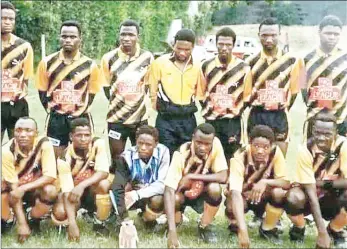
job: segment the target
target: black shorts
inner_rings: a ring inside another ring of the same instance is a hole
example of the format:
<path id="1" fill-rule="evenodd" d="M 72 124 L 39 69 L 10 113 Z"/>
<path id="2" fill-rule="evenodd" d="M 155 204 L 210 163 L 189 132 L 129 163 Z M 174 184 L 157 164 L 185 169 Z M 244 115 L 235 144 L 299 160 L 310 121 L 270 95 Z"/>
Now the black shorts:
<path id="1" fill-rule="evenodd" d="M 343 206 L 339 199 L 342 193 L 342 191 L 334 190 L 330 191 L 326 191 L 318 197 L 321 212 L 323 219 L 327 220 L 331 220 L 336 217 L 336 216 L 340 211 Z M 309 201 L 307 201 L 304 210 L 304 215 L 308 215 L 311 214 L 311 210 L 310 206 Z"/>
<path id="2" fill-rule="evenodd" d="M 30 115 L 29 114 L 29 110 L 27 101 L 23 98 L 15 102 L 2 102 L 1 105 L 1 132 L 3 132 L 7 129 L 9 130 L 13 130 L 15 125 L 15 124 L 19 118 Z"/>
<path id="3" fill-rule="evenodd" d="M 224 119 L 210 120 L 206 120 L 206 123 L 209 123 L 214 126 L 214 127 L 216 131 L 216 135 L 220 140 L 222 144 L 224 151 L 225 157 L 226 155 L 227 160 L 231 158 L 235 152 L 235 151 L 241 147 L 240 143 L 241 137 L 241 118 L 239 117 L 234 117 L 236 118 L 228 119 Z M 233 136 L 236 138 L 236 142 L 230 143 L 228 141 L 228 139 Z"/>
<path id="4" fill-rule="evenodd" d="M 180 211 L 183 213 L 188 206 L 192 208 L 193 210 L 199 214 L 202 214 L 204 210 L 204 203 L 207 196 L 204 191 L 199 197 L 193 200 L 187 199 L 189 198 L 185 198 L 185 200 L 182 206 L 181 207 Z"/>
<path id="5" fill-rule="evenodd" d="M 159 142 L 165 145 L 169 148 L 170 154 L 172 156 L 175 150 L 179 148 L 183 144 L 191 140 L 194 130 L 197 126 L 196 119 L 194 114 L 183 115 L 177 116 L 178 115 L 162 114 L 158 114 L 155 125 L 158 130 L 159 134 Z"/>
<path id="6" fill-rule="evenodd" d="M 125 125 L 121 123 L 108 123 L 108 135 L 109 139 L 119 140 L 120 139 L 125 142 L 126 142 L 128 136 L 133 146 L 134 145 L 136 144 L 136 130 L 143 125 L 147 125 L 149 121 L 145 120 L 137 124 L 131 125 Z"/>
<path id="7" fill-rule="evenodd" d="M 51 141 L 54 147 L 55 146 L 67 146 L 70 140 L 69 138 L 70 128 L 71 121 L 77 118 L 82 117 L 86 118 L 88 119 L 91 126 L 92 132 L 93 134 L 94 130 L 94 126 L 91 114 L 89 113 L 82 114 L 81 116 L 77 117 L 69 116 L 71 115 L 60 114 L 56 112 L 50 112 L 47 117 L 46 122 L 46 132 L 47 136 Z"/>
<path id="8" fill-rule="evenodd" d="M 264 108 L 260 107 L 252 107 L 252 108 L 249 115 L 247 127 L 247 132 L 249 135 L 251 131 L 254 126 L 259 125 L 266 125 L 273 129 L 275 136 L 277 141 L 286 141 L 286 140 L 288 136 L 288 119 L 286 114 L 284 110 L 277 110 L 273 111 L 265 110 Z"/>

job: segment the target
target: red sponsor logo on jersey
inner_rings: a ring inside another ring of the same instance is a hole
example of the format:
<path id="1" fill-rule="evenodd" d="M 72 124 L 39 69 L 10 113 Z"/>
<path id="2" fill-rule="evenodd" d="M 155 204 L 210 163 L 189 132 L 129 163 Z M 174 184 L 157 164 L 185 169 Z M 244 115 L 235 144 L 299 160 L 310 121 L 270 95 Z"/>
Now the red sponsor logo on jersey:
<path id="1" fill-rule="evenodd" d="M 332 101 L 336 101 L 340 100 L 341 96 L 341 92 L 339 88 L 337 86 L 333 86 L 332 83 L 333 83 L 331 79 L 323 77 L 319 77 L 321 78 L 318 78 L 318 86 L 316 86 L 312 87 L 310 91 L 309 100 L 316 101 L 318 102 L 318 106 L 321 107 L 332 108 Z"/>
<path id="2" fill-rule="evenodd" d="M 6 69 L 5 69 L 3 70 L 2 71 L 2 86 L 1 93 L 2 101 L 5 102 L 11 101 L 15 100 L 16 92 L 17 94 L 19 90 L 20 92 L 21 82 L 19 79 L 12 77 L 11 71 Z"/>
<path id="3" fill-rule="evenodd" d="M 278 87 L 278 82 L 274 80 L 267 80 L 266 83 L 266 87 L 267 88 L 258 90 L 258 101 L 265 104 L 265 108 L 269 110 L 274 110 L 278 109 L 278 105 L 285 104 L 286 100 L 286 93 L 284 89 Z"/>
<path id="4" fill-rule="evenodd" d="M 227 113 L 227 109 L 235 109 L 235 98 L 232 96 L 233 95 L 228 93 L 228 87 L 223 85 L 217 85 L 215 93 L 211 93 L 211 100 L 213 104 L 213 110 L 219 113 L 220 114 L 225 114 Z"/>
<path id="5" fill-rule="evenodd" d="M 141 98 L 143 94 L 142 89 L 140 82 L 141 83 L 142 74 L 139 72 L 132 72 L 132 74 L 128 73 L 121 75 L 119 79 L 118 78 L 117 89 L 117 93 L 123 97 L 126 101 L 136 101 Z"/>
<path id="6" fill-rule="evenodd" d="M 81 105 L 83 92 L 80 90 L 75 90 L 74 87 L 74 83 L 71 81 L 62 81 L 61 84 L 61 89 L 58 89 L 53 92 L 53 101 L 57 104 L 61 104 L 62 106 L 62 110 L 67 111 L 72 111 L 75 109 L 75 105 Z"/>

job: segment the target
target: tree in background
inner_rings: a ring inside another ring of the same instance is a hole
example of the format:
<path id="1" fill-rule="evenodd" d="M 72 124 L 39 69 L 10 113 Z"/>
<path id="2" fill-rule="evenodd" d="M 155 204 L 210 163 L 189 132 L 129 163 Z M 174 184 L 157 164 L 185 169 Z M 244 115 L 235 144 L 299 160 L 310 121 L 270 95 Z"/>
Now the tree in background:
<path id="1" fill-rule="evenodd" d="M 83 52 L 90 57 L 98 59 L 107 51 L 111 50 L 115 46 L 118 39 L 119 24 L 125 19 L 130 18 L 137 20 L 140 24 L 141 45 L 145 48 L 153 52 L 163 50 L 161 40 L 165 40 L 170 23 L 174 18 L 179 18 L 190 27 L 192 25 L 187 18 L 187 10 L 189 2 L 185 1 L 120 1 L 12 1 L 20 13 L 16 22 L 16 34 L 29 41 L 33 46 L 35 53 L 35 62 L 40 61 L 41 41 L 41 34 L 44 34 L 46 38 L 46 54 L 49 54 L 59 49 L 58 36 L 61 23 L 66 20 L 75 19 L 81 23 L 83 32 Z"/>

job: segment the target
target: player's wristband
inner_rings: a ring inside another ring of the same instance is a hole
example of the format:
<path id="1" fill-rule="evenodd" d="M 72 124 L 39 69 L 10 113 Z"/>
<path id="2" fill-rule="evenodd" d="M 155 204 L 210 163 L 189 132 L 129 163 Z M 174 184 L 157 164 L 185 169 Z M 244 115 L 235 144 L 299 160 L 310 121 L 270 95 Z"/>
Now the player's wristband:
<path id="1" fill-rule="evenodd" d="M 323 187 L 323 189 L 328 190 L 334 189 L 333 188 L 333 181 L 331 180 L 324 180 Z"/>

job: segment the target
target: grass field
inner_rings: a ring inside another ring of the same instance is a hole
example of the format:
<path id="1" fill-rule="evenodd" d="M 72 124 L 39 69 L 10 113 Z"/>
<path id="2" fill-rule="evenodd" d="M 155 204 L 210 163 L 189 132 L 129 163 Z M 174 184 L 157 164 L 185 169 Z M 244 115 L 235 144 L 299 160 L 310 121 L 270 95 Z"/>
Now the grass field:
<path id="1" fill-rule="evenodd" d="M 3 236 L 1 241 L 3 248 L 16 248 L 20 247 L 33 248 L 41 247 L 46 248 L 113 248 L 118 247 L 118 234 L 113 234 L 109 237 L 101 237 L 94 234 L 92 230 L 92 225 L 81 219 L 78 220 L 81 230 L 81 239 L 79 243 L 73 242 L 68 242 L 66 233 L 57 234 L 58 232 L 49 221 L 44 221 L 42 225 L 43 234 L 32 236 L 23 246 L 17 243 L 14 230 Z M 190 221 L 182 225 L 178 230 L 179 236 L 182 246 L 186 248 L 195 247 L 207 248 L 208 247 L 218 248 L 237 247 L 237 237 L 229 235 L 227 228 L 227 221 L 224 215 L 224 206 L 222 205 L 218 213 L 214 222 L 215 228 L 217 232 L 219 240 L 218 244 L 208 245 L 199 240 L 197 236 L 197 221 L 199 216 L 190 209 L 187 210 L 186 214 Z M 311 248 L 315 246 L 316 232 L 314 227 L 308 227 L 306 231 L 308 235 L 304 244 L 294 244 L 290 242 L 288 237 L 289 221 L 285 214 L 283 216 L 283 226 L 285 227 L 283 236 L 283 243 L 276 245 L 269 243 L 259 239 L 257 228 L 250 229 L 251 247 L 256 248 L 291 248 L 295 247 L 300 248 Z M 287 158 L 288 168 L 294 168 L 296 149 L 302 138 L 302 127 L 306 114 L 305 107 L 299 95 L 290 113 L 292 132 Z M 144 230 L 142 224 L 134 212 L 132 213 L 139 235 L 139 242 L 138 247 L 143 248 L 166 248 L 166 238 L 161 234 L 156 234 L 148 230 Z M 91 108 L 96 130 L 96 135 L 104 137 L 107 145 L 107 136 L 105 131 L 106 125 L 105 119 L 107 108 L 107 101 L 103 93 L 97 95 Z M 39 101 L 38 95 L 35 89 L 31 85 L 28 98 L 30 111 L 30 115 L 38 121 L 39 130 L 43 135 L 46 113 Z M 253 34 L 256 30 L 254 25 L 243 25 L 242 30 L 240 35 L 250 35 L 244 30 L 247 30 Z M 150 124 L 154 125 L 156 113 L 150 113 Z M 294 47 L 302 49 L 301 42 L 296 38 L 292 39 L 296 41 Z M 311 49 L 313 45 L 306 42 L 304 48 Z M 202 123 L 202 117 L 197 114 L 198 123 Z M 297 27 L 295 34 L 302 30 Z M 247 214 L 247 221 L 251 218 L 250 214 Z M 241 30 L 241 27 L 236 27 L 235 31 Z M 305 26 L 305 31 L 301 33 L 307 34 Z M 346 32 L 346 28 L 344 28 L 344 33 Z M 313 34 L 311 27 L 310 32 Z"/>

